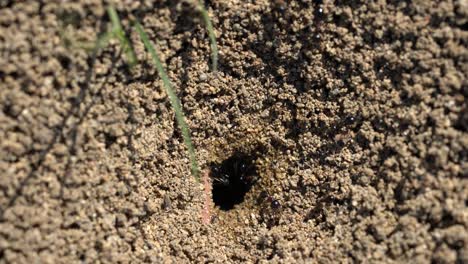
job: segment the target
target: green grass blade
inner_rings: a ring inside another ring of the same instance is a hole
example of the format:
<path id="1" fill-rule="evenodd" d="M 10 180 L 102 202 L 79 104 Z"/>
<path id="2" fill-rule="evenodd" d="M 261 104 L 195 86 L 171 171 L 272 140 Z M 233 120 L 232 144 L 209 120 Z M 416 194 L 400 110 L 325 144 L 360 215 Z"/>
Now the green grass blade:
<path id="1" fill-rule="evenodd" d="M 126 36 L 124 31 L 121 25 L 120 19 L 117 13 L 117 12 L 113 6 L 109 6 L 107 9 L 108 15 L 111 21 L 112 27 L 111 33 L 119 40 L 126 57 L 130 66 L 134 66 L 137 62 L 137 59 L 135 53 L 131 44 L 129 40 Z"/>
<path id="2" fill-rule="evenodd" d="M 110 32 L 106 32 L 101 35 L 98 36 L 96 40 L 95 47 L 96 50 L 98 50 L 106 47 L 109 42 L 109 41 L 112 37 L 112 34 Z"/>
<path id="3" fill-rule="evenodd" d="M 210 41 L 211 52 L 212 66 L 212 71 L 217 71 L 218 63 L 218 49 L 217 45 L 216 38 L 211 20 L 202 0 L 198 0 L 198 7 L 200 10 L 202 16 L 205 23 Z"/>
<path id="4" fill-rule="evenodd" d="M 177 121 L 182 133 L 184 143 L 188 149 L 191 166 L 191 171 L 196 180 L 199 181 L 199 167 L 197 162 L 195 149 L 192 142 L 189 129 L 184 117 L 182 107 L 180 102 L 165 71 L 159 58 L 153 46 L 149 40 L 147 35 L 140 24 L 136 21 L 135 27 L 146 48 L 150 54 L 158 72 L 161 79 L 162 79 L 165 90 L 169 97 L 171 104 L 174 109 Z"/>

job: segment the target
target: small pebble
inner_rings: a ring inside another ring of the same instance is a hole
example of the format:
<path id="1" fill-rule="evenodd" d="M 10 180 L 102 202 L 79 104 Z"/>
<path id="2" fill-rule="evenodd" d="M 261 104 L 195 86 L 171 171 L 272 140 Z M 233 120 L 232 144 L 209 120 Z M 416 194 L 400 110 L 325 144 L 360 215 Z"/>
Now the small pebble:
<path id="1" fill-rule="evenodd" d="M 204 73 L 203 73 L 199 75 L 199 80 L 202 81 L 202 82 L 207 80 L 207 75 Z"/>
<path id="2" fill-rule="evenodd" d="M 170 210 L 172 206 L 171 200 L 170 199 L 168 195 L 164 196 L 164 197 L 162 206 L 164 210 Z"/>

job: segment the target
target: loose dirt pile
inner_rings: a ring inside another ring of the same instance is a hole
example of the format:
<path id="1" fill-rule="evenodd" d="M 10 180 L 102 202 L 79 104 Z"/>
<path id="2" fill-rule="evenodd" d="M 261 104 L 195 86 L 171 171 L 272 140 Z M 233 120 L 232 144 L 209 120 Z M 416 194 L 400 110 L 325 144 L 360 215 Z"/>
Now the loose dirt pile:
<path id="1" fill-rule="evenodd" d="M 183 1 L 123 1 L 116 6 L 133 41 L 141 65 L 130 70 L 116 42 L 93 58 L 86 50 L 63 43 L 63 33 L 80 41 L 92 41 L 109 25 L 105 10 L 107 2 L 82 0 L 64 4 L 60 1 L 0 1 L 0 262 L 30 263 L 37 260 L 45 263 L 100 262 L 262 262 L 268 260 L 276 262 L 417 262 L 468 263 L 468 111 L 466 99 L 468 95 L 468 1 L 332 1 L 206 1 L 217 34 L 220 51 L 220 69 L 216 74 L 209 71 L 210 47 L 202 20 L 190 4 Z M 183 105 L 202 166 L 207 170 L 231 168 L 238 174 L 224 177 L 250 177 L 244 198 L 231 209 L 216 207 L 211 225 L 202 225 L 203 189 L 191 176 L 187 154 L 170 105 L 158 76 L 136 33 L 129 28 L 133 18 L 139 19 L 158 48 Z M 228 158 L 235 162 L 223 167 Z"/>

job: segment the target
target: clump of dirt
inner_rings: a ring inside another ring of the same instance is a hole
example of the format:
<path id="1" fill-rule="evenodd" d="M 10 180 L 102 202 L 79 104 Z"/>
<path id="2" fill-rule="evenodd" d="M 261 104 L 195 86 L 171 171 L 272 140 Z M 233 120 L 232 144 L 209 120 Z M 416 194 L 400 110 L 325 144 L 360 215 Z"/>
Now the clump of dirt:
<path id="1" fill-rule="evenodd" d="M 210 47 L 203 22 L 192 6 L 184 1 L 143 1 L 119 2 L 116 6 L 134 44 L 141 65 L 130 69 L 122 57 L 118 43 L 113 43 L 94 58 L 86 51 L 63 43 L 63 32 L 79 41 L 92 41 L 109 25 L 105 13 L 106 1 L 1 1 L 0 10 L 0 259 L 5 262 L 178 262 L 407 262 L 468 263 L 468 136 L 467 129 L 468 17 L 466 1 L 268 1 L 216 1 L 206 2 L 216 31 L 220 53 L 219 72 L 209 72 Z M 200 219 L 203 206 L 202 186 L 192 178 L 185 148 L 167 97 L 140 40 L 129 24 L 136 18 L 140 20 L 156 46 L 181 99 L 203 169 L 209 169 L 211 164 L 221 164 L 239 152 L 253 158 L 255 180 L 243 197 L 227 210 L 215 209 L 211 225 L 204 225 Z"/>

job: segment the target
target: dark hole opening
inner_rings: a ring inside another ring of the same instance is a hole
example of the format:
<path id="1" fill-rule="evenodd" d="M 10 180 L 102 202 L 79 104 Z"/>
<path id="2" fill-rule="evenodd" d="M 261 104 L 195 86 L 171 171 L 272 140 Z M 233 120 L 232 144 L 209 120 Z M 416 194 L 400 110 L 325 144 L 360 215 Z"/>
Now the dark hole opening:
<path id="1" fill-rule="evenodd" d="M 212 192 L 214 204 L 220 207 L 221 210 L 229 210 L 233 209 L 235 205 L 242 203 L 246 194 L 256 182 L 258 178 L 253 157 L 242 154 L 235 154 L 219 164 L 211 164 L 211 176 L 213 184 Z"/>

